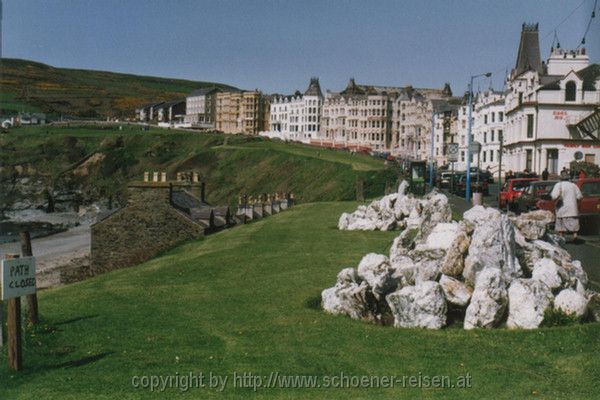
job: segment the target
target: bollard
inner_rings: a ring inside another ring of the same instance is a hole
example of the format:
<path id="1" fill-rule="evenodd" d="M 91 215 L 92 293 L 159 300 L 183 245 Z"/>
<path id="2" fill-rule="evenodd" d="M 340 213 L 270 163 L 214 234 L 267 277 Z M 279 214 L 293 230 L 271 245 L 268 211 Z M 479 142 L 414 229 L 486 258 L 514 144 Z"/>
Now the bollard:
<path id="1" fill-rule="evenodd" d="M 356 201 L 360 202 L 364 202 L 364 181 L 362 177 L 357 177 L 356 182 Z"/>

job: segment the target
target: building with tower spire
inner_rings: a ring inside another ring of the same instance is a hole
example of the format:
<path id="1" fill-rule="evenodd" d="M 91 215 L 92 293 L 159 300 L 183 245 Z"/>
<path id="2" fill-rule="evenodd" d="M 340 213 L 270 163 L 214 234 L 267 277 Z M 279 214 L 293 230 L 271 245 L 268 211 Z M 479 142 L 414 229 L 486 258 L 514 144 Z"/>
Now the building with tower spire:
<path id="1" fill-rule="evenodd" d="M 600 161 L 600 144 L 598 126 L 589 123 L 591 116 L 598 113 L 600 102 L 600 64 L 591 64 L 585 48 L 581 47 L 573 50 L 551 48 L 547 64 L 541 61 L 537 24 L 523 24 L 515 67 L 512 71 L 507 83 L 505 113 L 504 141 L 506 168 L 515 171 L 526 170 L 540 174 L 546 167 L 551 174 L 556 174 L 564 167 L 568 168 L 571 161 L 585 161 L 597 163 Z"/>

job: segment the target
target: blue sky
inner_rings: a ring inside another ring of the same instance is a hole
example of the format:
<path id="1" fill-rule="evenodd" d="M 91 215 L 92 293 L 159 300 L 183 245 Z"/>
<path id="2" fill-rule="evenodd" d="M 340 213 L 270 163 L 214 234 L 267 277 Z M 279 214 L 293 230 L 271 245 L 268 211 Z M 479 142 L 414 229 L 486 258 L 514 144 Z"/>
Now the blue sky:
<path id="1" fill-rule="evenodd" d="M 258 0 L 119 0 L 3 0 L 3 56 L 36 60 L 55 66 L 105 70 L 157 76 L 224 82 L 246 89 L 258 88 L 266 92 L 290 93 L 297 89 L 305 90 L 310 76 L 319 76 L 323 89 L 342 90 L 351 76 L 361 83 L 401 86 L 409 84 L 418 87 L 440 87 L 448 80 L 457 95 L 465 90 L 470 75 L 490 71 L 494 73 L 492 82 L 496 88 L 501 86 L 505 71 L 514 65 L 522 22 L 540 22 L 542 58 L 547 57 L 553 38 L 553 28 L 579 6 L 569 19 L 557 28 L 562 48 L 575 48 L 580 41 L 595 0 L 562 0 L 444 1 Z M 600 13 L 598 9 L 585 45 L 594 63 L 600 61 Z M 481 81 L 480 88 L 489 87 L 489 82 Z"/>

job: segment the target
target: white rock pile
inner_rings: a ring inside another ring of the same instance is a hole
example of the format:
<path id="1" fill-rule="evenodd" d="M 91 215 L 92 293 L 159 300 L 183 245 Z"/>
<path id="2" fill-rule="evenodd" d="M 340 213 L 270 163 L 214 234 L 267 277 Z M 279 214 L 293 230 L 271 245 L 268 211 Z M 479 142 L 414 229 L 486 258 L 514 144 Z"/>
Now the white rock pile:
<path id="1" fill-rule="evenodd" d="M 439 329 L 447 325 L 450 315 L 464 317 L 463 325 L 464 329 L 500 327 L 531 329 L 540 327 L 548 310 L 554 309 L 579 317 L 589 316 L 600 321 L 600 294 L 587 290 L 587 276 L 579 261 L 573 260 L 568 252 L 562 248 L 558 237 L 547 232 L 547 224 L 553 221 L 553 215 L 546 211 L 535 211 L 515 217 L 509 217 L 492 208 L 477 206 L 465 212 L 461 222 L 451 222 L 451 212 L 445 195 L 434 193 L 419 199 L 405 193 L 406 186 L 403 182 L 398 193 L 387 196 L 352 214 L 344 214 L 340 220 L 340 229 L 389 229 L 393 226 L 403 228 L 402 232 L 393 242 L 388 255 L 370 253 L 363 257 L 357 268 L 345 268 L 338 274 L 336 284 L 322 292 L 322 306 L 327 312 L 397 327 Z"/>
<path id="2" fill-rule="evenodd" d="M 415 229 L 426 223 L 425 231 L 429 230 L 439 222 L 447 222 L 451 220 L 451 210 L 446 196 L 433 191 L 423 198 L 419 199 L 412 195 L 406 193 L 409 185 L 406 181 L 402 181 L 397 192 L 384 196 L 381 200 L 376 200 L 368 205 L 361 205 L 352 213 L 342 213 L 337 226 L 341 230 L 356 230 L 371 231 L 375 230 L 388 231 L 396 229 Z"/>

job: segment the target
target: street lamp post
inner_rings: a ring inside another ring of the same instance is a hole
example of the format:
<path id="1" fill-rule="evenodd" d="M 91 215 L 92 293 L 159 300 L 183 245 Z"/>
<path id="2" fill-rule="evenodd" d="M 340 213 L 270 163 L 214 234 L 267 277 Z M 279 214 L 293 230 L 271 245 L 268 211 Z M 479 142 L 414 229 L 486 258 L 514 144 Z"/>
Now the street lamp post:
<path id="1" fill-rule="evenodd" d="M 489 78 L 492 74 L 488 72 L 488 73 L 471 76 L 470 81 L 469 87 L 468 110 L 468 123 L 467 154 L 466 179 L 465 198 L 467 202 L 471 202 L 470 174 L 471 161 L 472 125 L 473 89 L 473 82 L 475 78 L 484 76 Z"/>
<path id="2" fill-rule="evenodd" d="M 430 165 L 429 182 L 430 188 L 433 188 L 433 183 L 434 177 L 433 173 L 434 163 L 434 141 L 435 117 L 435 113 L 433 109 L 432 110 L 432 115 L 431 138 L 431 143 L 430 150 L 431 156 Z"/>

